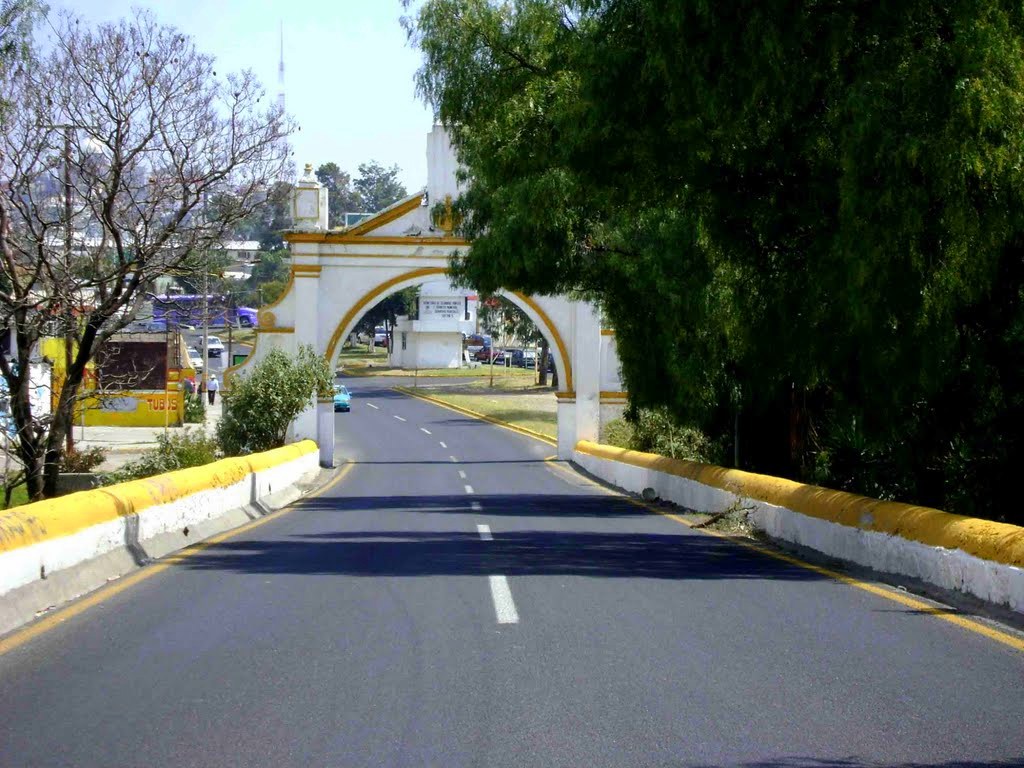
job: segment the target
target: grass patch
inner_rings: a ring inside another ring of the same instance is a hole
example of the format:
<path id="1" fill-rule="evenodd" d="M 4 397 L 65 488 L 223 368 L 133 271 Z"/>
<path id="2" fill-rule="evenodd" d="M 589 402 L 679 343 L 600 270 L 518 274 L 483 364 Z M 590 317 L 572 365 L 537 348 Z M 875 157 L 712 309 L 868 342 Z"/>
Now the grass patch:
<path id="1" fill-rule="evenodd" d="M 485 382 L 474 382 L 465 386 L 455 387 L 418 388 L 417 391 L 448 403 L 477 412 L 510 424 L 535 431 L 555 439 L 557 435 L 557 403 L 550 389 L 533 387 L 531 391 L 526 388 L 513 386 L 506 389 L 488 388 Z"/>
<path id="2" fill-rule="evenodd" d="M 29 500 L 28 497 L 27 486 L 21 485 L 13 490 L 10 504 L 8 508 L 11 508 L 27 504 Z M 0 502 L 2 502 L 2 496 L 0 496 Z"/>

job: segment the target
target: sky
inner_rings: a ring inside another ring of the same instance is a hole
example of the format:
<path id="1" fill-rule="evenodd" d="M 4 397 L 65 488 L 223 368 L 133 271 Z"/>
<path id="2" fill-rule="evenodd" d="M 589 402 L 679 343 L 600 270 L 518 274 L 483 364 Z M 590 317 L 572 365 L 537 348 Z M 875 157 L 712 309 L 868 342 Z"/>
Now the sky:
<path id="1" fill-rule="evenodd" d="M 306 162 L 318 165 L 332 160 L 355 177 L 359 163 L 376 160 L 386 166 L 399 165 L 400 179 L 411 194 L 426 185 L 426 136 L 432 125 L 432 112 L 414 94 L 413 78 L 421 57 L 408 43 L 399 22 L 403 12 L 400 0 L 49 0 L 51 10 L 71 10 L 85 21 L 94 23 L 117 20 L 130 15 L 134 7 L 151 10 L 159 22 L 175 27 L 193 38 L 198 49 L 217 58 L 218 72 L 252 69 L 274 99 L 278 91 L 279 27 L 283 23 L 286 108 L 302 129 L 291 137 L 297 174 Z"/>

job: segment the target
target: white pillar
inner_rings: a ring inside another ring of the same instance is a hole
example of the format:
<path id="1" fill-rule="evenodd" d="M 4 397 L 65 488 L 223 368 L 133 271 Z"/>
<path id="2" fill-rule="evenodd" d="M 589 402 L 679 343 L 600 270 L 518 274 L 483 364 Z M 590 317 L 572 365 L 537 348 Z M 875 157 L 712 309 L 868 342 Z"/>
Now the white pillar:
<path id="1" fill-rule="evenodd" d="M 319 286 L 320 268 L 318 252 L 297 252 L 293 246 L 292 259 L 295 352 L 302 345 L 309 345 L 319 352 Z M 311 164 L 306 164 L 304 176 L 296 183 L 292 193 L 292 216 L 295 229 L 299 231 L 322 231 L 328 228 L 328 202 L 327 191 L 314 176 Z M 308 439 L 317 440 L 319 431 L 316 398 L 314 394 L 305 410 L 293 422 L 293 436 L 295 440 Z M 329 444 L 333 451 L 333 436 Z"/>
<path id="2" fill-rule="evenodd" d="M 316 409 L 317 425 L 317 435 L 316 439 L 319 449 L 320 466 L 327 468 L 335 467 L 334 458 L 335 432 L 335 418 L 333 398 L 328 399 L 318 400 Z"/>
<path id="3" fill-rule="evenodd" d="M 319 266 L 310 265 L 307 259 L 305 263 L 293 264 L 294 284 L 293 288 L 295 313 L 295 352 L 303 345 L 308 345 L 318 350 L 319 324 Z M 294 435 L 296 440 L 307 439 L 316 440 L 318 433 L 316 399 L 314 394 L 305 410 L 296 417 Z"/>
<path id="4" fill-rule="evenodd" d="M 598 441 L 600 422 L 601 326 L 598 308 L 591 303 L 579 302 L 575 308 L 573 343 L 573 371 L 575 391 L 575 440 Z"/>
<path id="5" fill-rule="evenodd" d="M 557 404 L 557 455 L 560 460 L 572 460 L 576 440 L 576 403 L 573 397 L 567 395 L 558 399 Z"/>

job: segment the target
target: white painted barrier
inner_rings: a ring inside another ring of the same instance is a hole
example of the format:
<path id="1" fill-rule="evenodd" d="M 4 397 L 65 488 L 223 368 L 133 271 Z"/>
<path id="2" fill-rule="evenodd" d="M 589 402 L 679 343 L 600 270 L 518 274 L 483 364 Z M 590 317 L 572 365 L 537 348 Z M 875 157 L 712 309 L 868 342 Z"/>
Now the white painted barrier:
<path id="1" fill-rule="evenodd" d="M 573 453 L 573 461 L 589 473 L 621 489 L 638 494 L 650 487 L 658 497 L 701 513 L 716 513 L 736 505 L 749 510 L 753 526 L 771 537 L 882 572 L 911 577 L 948 590 L 965 592 L 1024 613 L 1024 528 L 968 518 L 926 508 L 871 499 L 759 475 L 581 442 Z M 776 502 L 791 499 L 797 510 Z"/>
<path id="2" fill-rule="evenodd" d="M 302 493 L 297 484 L 312 480 L 320 469 L 317 444 L 306 441 L 265 453 L 224 460 L 139 481 L 77 493 L 0 512 L 0 635 L 30 620 L 38 612 L 80 596 L 152 560 L 257 518 L 298 498 Z"/>

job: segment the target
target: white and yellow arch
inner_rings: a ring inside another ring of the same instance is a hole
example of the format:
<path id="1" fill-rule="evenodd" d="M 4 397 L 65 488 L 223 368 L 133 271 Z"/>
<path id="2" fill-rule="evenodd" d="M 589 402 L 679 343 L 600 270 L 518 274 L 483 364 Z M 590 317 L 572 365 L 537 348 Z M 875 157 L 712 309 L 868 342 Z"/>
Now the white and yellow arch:
<path id="1" fill-rule="evenodd" d="M 261 309 L 255 345 L 248 359 L 225 372 L 228 383 L 275 347 L 293 353 L 300 345 L 309 344 L 335 361 L 343 340 L 352 332 L 366 311 L 391 294 L 445 274 L 450 257 L 466 252 L 470 244 L 441 230 L 433 230 L 424 194 L 413 195 L 348 230 L 324 230 L 326 197 L 316 182 L 308 179 L 298 185 L 296 193 L 314 192 L 305 208 L 295 203 L 297 222 L 305 211 L 307 228 L 286 234 L 292 254 L 291 278 L 281 298 Z M 548 340 L 558 372 L 558 454 L 567 458 L 578 439 L 598 439 L 602 413 L 621 410 L 625 396 L 620 385 L 614 333 L 602 330 L 594 306 L 559 296 L 531 296 L 507 291 L 504 295 L 527 314 Z M 318 439 L 325 462 L 333 445 L 333 411 L 325 403 L 297 418 L 294 436 Z"/>

